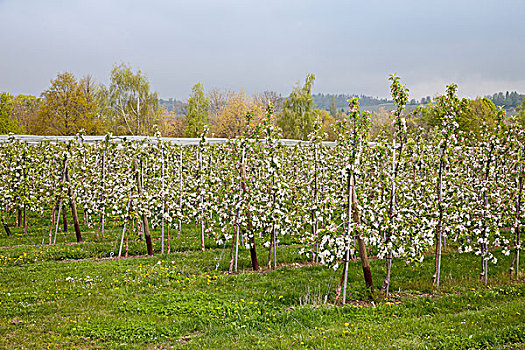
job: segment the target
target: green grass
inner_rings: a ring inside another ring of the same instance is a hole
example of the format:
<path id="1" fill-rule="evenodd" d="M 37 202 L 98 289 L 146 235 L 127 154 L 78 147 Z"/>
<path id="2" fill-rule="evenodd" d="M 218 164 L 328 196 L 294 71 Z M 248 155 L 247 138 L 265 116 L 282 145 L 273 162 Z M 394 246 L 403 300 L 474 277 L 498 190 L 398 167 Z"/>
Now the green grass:
<path id="1" fill-rule="evenodd" d="M 509 258 L 496 253 L 501 262 L 489 268 L 489 284 L 486 288 L 478 279 L 479 257 L 467 254 L 448 253 L 443 257 L 442 286 L 438 293 L 432 289 L 433 262 L 430 257 L 417 266 L 394 260 L 391 288 L 392 294 L 388 300 L 367 301 L 360 264 L 354 261 L 349 268 L 349 306 L 337 307 L 332 305 L 341 270 L 335 272 L 325 267 L 308 264 L 298 253 L 300 248 L 293 239 L 285 241 L 278 251 L 279 269 L 257 273 L 250 271 L 249 251 L 242 249 L 239 264 L 241 273 L 228 275 L 229 247 L 218 247 L 210 239 L 205 252 L 201 251 L 195 226 L 184 226 L 183 238 L 172 238 L 172 253 L 160 255 L 160 241 L 154 241 L 156 256 L 125 259 L 109 259 L 120 230 L 110 226 L 105 236 L 96 240 L 93 233 L 85 233 L 86 244 L 28 245 L 46 231 L 31 231 L 30 236 L 21 236 L 21 229 L 14 228 L 15 237 L 0 236 L 0 282 L 0 349 L 163 349 L 178 348 L 201 349 L 395 349 L 525 349 L 525 283 L 508 281 Z M 385 273 L 384 261 L 371 260 L 375 286 L 380 286 Z M 143 255 L 146 251 L 145 242 L 130 238 L 129 255 Z M 266 267 L 268 250 L 258 247 L 260 263 Z M 74 241 L 74 232 L 61 236 L 61 242 Z M 154 238 L 160 235 L 158 230 L 153 232 Z"/>

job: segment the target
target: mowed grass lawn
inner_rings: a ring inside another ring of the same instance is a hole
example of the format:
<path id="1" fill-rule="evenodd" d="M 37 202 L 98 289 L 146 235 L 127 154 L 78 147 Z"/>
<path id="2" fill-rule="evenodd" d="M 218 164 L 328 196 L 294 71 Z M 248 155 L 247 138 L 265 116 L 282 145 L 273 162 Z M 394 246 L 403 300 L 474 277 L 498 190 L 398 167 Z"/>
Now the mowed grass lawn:
<path id="1" fill-rule="evenodd" d="M 29 237 L 21 235 L 20 229 L 13 229 L 15 236 L 8 238 L 3 234 L 0 239 L 0 315 L 0 349 L 165 349 L 178 348 L 201 349 L 509 349 L 525 349 L 525 282 L 509 282 L 508 269 L 511 260 L 497 252 L 498 265 L 489 265 L 489 286 L 479 283 L 479 257 L 470 254 L 446 253 L 443 258 L 442 285 L 439 291 L 432 290 L 433 259 L 430 255 L 419 265 L 408 265 L 402 260 L 394 260 L 390 299 L 371 301 L 367 299 L 359 261 L 351 262 L 349 272 L 349 305 L 333 306 L 334 295 L 342 272 L 309 263 L 298 252 L 300 248 L 293 240 L 282 243 L 277 252 L 279 267 L 274 271 L 250 272 L 249 251 L 241 249 L 238 274 L 228 275 L 230 246 L 218 246 L 210 240 L 204 253 L 200 249 L 198 234 L 192 226 L 186 226 L 182 238 L 172 238 L 172 253 L 160 255 L 160 241 L 155 241 L 156 256 L 145 258 L 145 242 L 130 238 L 128 254 L 140 256 L 126 259 L 110 259 L 111 253 L 118 254 L 118 229 L 109 228 L 108 233 L 97 241 L 92 233 L 83 234 L 87 243 L 55 246 L 40 245 L 45 231 L 32 231 Z M 375 286 L 381 286 L 385 271 L 384 261 L 371 260 Z M 264 268 L 268 257 L 268 250 L 258 247 L 260 263 Z M 74 241 L 74 232 L 59 236 L 58 242 Z"/>

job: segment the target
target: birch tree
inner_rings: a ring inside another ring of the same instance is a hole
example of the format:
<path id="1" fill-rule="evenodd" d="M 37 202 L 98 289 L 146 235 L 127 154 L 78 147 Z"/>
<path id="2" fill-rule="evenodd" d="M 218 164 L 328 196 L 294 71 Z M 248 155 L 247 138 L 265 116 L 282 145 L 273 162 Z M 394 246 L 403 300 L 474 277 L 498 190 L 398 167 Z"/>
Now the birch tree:
<path id="1" fill-rule="evenodd" d="M 120 135 L 126 134 L 133 135 L 150 135 L 154 134 L 154 126 L 159 122 L 160 110 L 157 92 L 150 92 L 150 85 L 146 76 L 139 69 L 135 74 L 130 67 L 123 63 L 113 66 L 110 78 L 110 84 L 109 88 L 102 87 L 101 92 L 105 101 L 105 111 L 108 115 L 110 128 L 113 133 Z"/>

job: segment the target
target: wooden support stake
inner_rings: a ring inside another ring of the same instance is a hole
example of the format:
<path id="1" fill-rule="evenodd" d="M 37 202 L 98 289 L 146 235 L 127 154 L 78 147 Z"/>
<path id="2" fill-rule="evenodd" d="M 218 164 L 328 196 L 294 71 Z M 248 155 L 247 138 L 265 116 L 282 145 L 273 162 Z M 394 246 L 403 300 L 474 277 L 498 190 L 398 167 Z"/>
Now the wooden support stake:
<path id="1" fill-rule="evenodd" d="M 3 224 L 3 226 L 8 237 L 11 237 L 12 235 L 12 234 L 8 225 L 7 222 L 4 221 Z"/>
<path id="2" fill-rule="evenodd" d="M 76 237 L 77 243 L 83 242 L 82 241 L 82 237 L 79 222 L 75 199 L 75 195 L 71 186 L 69 172 L 66 162 L 65 174 L 66 180 L 69 183 L 68 188 L 69 202 L 72 214 L 74 226 Z"/>
<path id="3" fill-rule="evenodd" d="M 148 219 L 145 213 L 141 214 L 142 222 L 142 227 L 144 235 L 146 242 L 148 255 L 152 256 L 153 254 L 152 242 L 150 232 L 149 226 Z M 133 162 L 133 167 L 136 174 L 136 180 L 139 197 L 143 192 L 141 172 L 139 170 L 138 160 L 137 162 L 136 158 Z"/>

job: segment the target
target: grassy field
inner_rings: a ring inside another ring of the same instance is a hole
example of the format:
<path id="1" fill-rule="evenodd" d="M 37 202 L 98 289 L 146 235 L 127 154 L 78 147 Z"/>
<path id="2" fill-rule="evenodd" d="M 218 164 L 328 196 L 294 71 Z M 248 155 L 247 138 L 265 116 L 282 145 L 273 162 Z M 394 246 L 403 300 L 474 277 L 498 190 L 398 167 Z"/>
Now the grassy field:
<path id="1" fill-rule="evenodd" d="M 394 261 L 390 299 L 372 301 L 367 299 L 359 262 L 352 262 L 349 269 L 350 303 L 343 307 L 332 305 L 341 272 L 308 263 L 298 252 L 300 248 L 293 238 L 283 242 L 278 251 L 279 267 L 274 271 L 250 272 L 249 251 L 241 250 L 239 274 L 228 275 L 229 247 L 219 247 L 210 240 L 205 252 L 200 251 L 195 227 L 185 225 L 182 238 L 172 238 L 172 253 L 160 255 L 160 241 L 154 240 L 155 257 L 145 257 L 146 244 L 135 237 L 129 241 L 129 259 L 113 259 L 109 257 L 118 253 L 118 228 L 109 227 L 105 235 L 96 241 L 93 232 L 85 232 L 83 244 L 63 244 L 74 240 L 74 233 L 60 234 L 55 245 L 41 245 L 42 239 L 47 242 L 45 225 L 35 226 L 28 236 L 21 235 L 21 228 L 13 228 L 14 237 L 0 236 L 0 349 L 165 349 L 178 348 L 203 349 L 425 349 L 525 349 L 525 282 L 509 282 L 508 274 L 509 258 L 496 253 L 501 262 L 489 268 L 489 285 L 485 286 L 478 281 L 480 261 L 475 255 L 448 252 L 443 259 L 442 286 L 439 292 L 432 290 L 433 262 L 431 256 L 419 265 L 407 265 L 402 261 Z M 380 286 L 385 273 L 384 261 L 371 260 L 375 286 Z M 264 267 L 268 255 L 266 249 L 258 247 L 260 263 Z M 154 230 L 153 235 L 158 238 L 159 232 Z"/>

